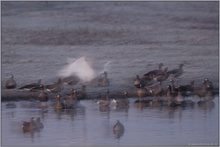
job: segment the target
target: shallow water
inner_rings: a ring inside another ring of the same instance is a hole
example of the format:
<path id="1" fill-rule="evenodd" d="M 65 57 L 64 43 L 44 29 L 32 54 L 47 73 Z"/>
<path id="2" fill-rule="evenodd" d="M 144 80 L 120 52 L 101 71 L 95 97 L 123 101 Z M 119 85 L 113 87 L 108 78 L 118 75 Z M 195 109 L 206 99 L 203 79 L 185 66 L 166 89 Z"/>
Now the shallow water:
<path id="1" fill-rule="evenodd" d="M 115 108 L 114 104 L 111 104 L 109 109 L 99 109 L 96 103 L 89 100 L 80 101 L 80 106 L 75 110 L 71 110 L 55 111 L 51 105 L 46 109 L 43 110 L 33 106 L 29 106 L 33 103 L 25 101 L 15 102 L 17 108 L 6 108 L 6 102 L 2 102 L 2 145 L 85 145 L 163 145 L 187 145 L 191 144 L 208 145 L 218 145 L 218 96 L 212 103 L 200 106 L 196 103 L 193 107 L 178 108 L 172 109 L 168 107 L 146 107 L 142 108 L 134 106 L 134 98 L 130 98 L 131 102 L 128 109 L 119 109 Z M 41 117 L 44 127 L 41 131 L 32 133 L 23 133 L 21 127 L 21 121 L 27 121 L 32 117 Z M 125 131 L 122 135 L 116 136 L 112 130 L 116 120 L 120 120 L 124 125 Z M 195 103 L 198 99 L 194 98 Z"/>

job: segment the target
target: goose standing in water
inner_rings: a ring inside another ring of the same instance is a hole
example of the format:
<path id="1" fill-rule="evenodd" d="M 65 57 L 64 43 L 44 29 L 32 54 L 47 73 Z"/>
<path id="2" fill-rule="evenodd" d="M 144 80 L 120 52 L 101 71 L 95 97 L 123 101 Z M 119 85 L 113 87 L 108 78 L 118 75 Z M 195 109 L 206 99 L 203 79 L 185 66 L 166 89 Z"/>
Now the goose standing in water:
<path id="1" fill-rule="evenodd" d="M 105 100 L 100 100 L 96 102 L 100 107 L 108 107 L 110 104 L 109 91 L 107 88 L 106 92 L 106 96 Z"/>
<path id="2" fill-rule="evenodd" d="M 55 101 L 54 106 L 55 110 L 58 110 L 66 108 L 65 107 L 64 103 L 61 98 L 60 94 L 57 94 L 56 97 L 56 103 Z"/>
<path id="3" fill-rule="evenodd" d="M 5 86 L 7 89 L 13 89 L 17 87 L 17 84 L 14 78 L 13 74 L 11 74 L 10 78 L 6 81 Z"/>
<path id="4" fill-rule="evenodd" d="M 44 86 L 42 84 L 38 87 L 40 88 L 40 92 L 38 96 L 38 98 L 41 103 L 41 107 L 44 108 L 48 106 L 47 103 L 49 99 L 49 98 L 48 94 L 44 91 Z"/>
<path id="5" fill-rule="evenodd" d="M 69 109 L 76 108 L 78 106 L 79 102 L 79 100 L 77 98 L 77 90 L 75 89 L 71 89 L 71 94 L 66 97 L 64 101 L 64 105 L 65 109 Z"/>
<path id="6" fill-rule="evenodd" d="M 129 106 L 130 100 L 129 102 L 128 96 L 128 92 L 126 91 L 124 92 L 125 98 L 123 99 L 113 99 L 112 102 L 115 103 L 116 103 L 117 107 L 125 107 Z"/>
<path id="7" fill-rule="evenodd" d="M 24 133 L 29 132 L 33 132 L 36 128 L 35 120 L 33 116 L 30 121 L 31 122 L 23 121 L 22 124 L 22 129 Z"/>
<path id="8" fill-rule="evenodd" d="M 118 119 L 116 123 L 113 127 L 113 133 L 115 134 L 117 139 L 121 139 L 120 138 L 124 133 L 125 129 L 123 124 L 122 124 Z"/>

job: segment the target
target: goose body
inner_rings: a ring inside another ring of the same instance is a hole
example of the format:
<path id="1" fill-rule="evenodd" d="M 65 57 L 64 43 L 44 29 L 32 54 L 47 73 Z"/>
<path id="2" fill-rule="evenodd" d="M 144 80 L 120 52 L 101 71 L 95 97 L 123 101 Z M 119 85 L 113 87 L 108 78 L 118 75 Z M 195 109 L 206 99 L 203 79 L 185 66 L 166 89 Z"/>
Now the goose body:
<path id="1" fill-rule="evenodd" d="M 11 77 L 6 81 L 5 86 L 7 89 L 13 89 L 17 87 L 17 84 L 14 78 L 13 74 L 11 74 Z"/>
<path id="2" fill-rule="evenodd" d="M 155 76 L 161 72 L 162 72 L 162 69 L 163 63 L 160 63 L 159 66 L 159 68 L 155 70 L 153 70 L 145 74 L 144 73 L 144 77 L 149 77 L 147 78 L 153 79 L 154 77 Z"/>
<path id="3" fill-rule="evenodd" d="M 169 74 L 175 78 L 176 78 L 180 77 L 183 73 L 183 68 L 184 64 L 180 64 L 178 69 L 174 69 L 170 71 L 168 71 Z"/>
<path id="4" fill-rule="evenodd" d="M 31 91 L 35 91 L 40 89 L 41 87 L 39 86 L 43 84 L 41 84 L 42 80 L 40 78 L 37 83 L 28 84 L 19 88 L 19 89 Z"/>
<path id="5" fill-rule="evenodd" d="M 107 77 L 107 73 L 105 70 L 104 73 L 101 74 L 98 79 L 98 86 L 103 87 L 110 85 L 108 84 L 110 83 L 108 78 Z"/>
<path id="6" fill-rule="evenodd" d="M 31 122 L 23 121 L 22 124 L 22 129 L 24 133 L 29 132 L 31 132 L 35 130 L 36 128 L 36 126 L 35 121 L 33 116 L 30 121 Z"/>
<path id="7" fill-rule="evenodd" d="M 129 102 L 128 96 L 128 92 L 126 91 L 124 92 L 125 98 L 123 99 L 115 99 L 111 100 L 114 102 L 112 103 L 116 103 L 117 107 L 122 107 L 129 106 L 130 100 Z"/>
<path id="8" fill-rule="evenodd" d="M 52 84 L 48 85 L 45 86 L 46 90 L 51 92 L 54 93 L 58 93 L 62 91 L 63 89 L 62 81 L 61 78 L 59 78 L 57 83 Z"/>
<path id="9" fill-rule="evenodd" d="M 97 101 L 96 103 L 101 107 L 108 107 L 110 104 L 109 91 L 107 88 L 106 92 L 107 94 L 105 99 Z"/>

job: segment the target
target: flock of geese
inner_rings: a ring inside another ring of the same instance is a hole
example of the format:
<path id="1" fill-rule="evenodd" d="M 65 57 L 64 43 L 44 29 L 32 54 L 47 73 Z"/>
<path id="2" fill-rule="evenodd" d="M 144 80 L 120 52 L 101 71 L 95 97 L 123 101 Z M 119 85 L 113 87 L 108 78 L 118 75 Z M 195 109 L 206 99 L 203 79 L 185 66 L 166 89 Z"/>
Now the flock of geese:
<path id="1" fill-rule="evenodd" d="M 159 68 L 148 72 L 141 77 L 137 75 L 133 82 L 133 86 L 136 88 L 136 92 L 138 97 L 134 102 L 135 105 L 146 106 L 167 106 L 172 107 L 187 106 L 191 106 L 195 104 L 195 102 L 187 98 L 188 96 L 192 96 L 196 95 L 201 98 L 198 104 L 207 102 L 211 101 L 215 98 L 213 90 L 214 88 L 212 82 L 207 78 L 203 80 L 201 86 L 195 88 L 194 81 L 191 81 L 191 83 L 186 85 L 180 85 L 176 87 L 173 81 L 177 79 L 184 73 L 183 68 L 184 64 L 180 64 L 179 68 L 168 71 L 168 68 L 162 69 L 164 63 L 160 63 Z M 48 85 L 43 85 L 40 78 L 37 83 L 28 84 L 17 89 L 22 90 L 26 90 L 30 91 L 32 97 L 34 92 L 39 92 L 38 99 L 41 103 L 41 107 L 48 107 L 46 103 L 50 100 L 48 94 L 45 90 L 55 93 L 55 101 L 52 106 L 56 109 L 73 109 L 77 107 L 80 101 L 87 97 L 86 89 L 86 85 L 82 85 L 81 91 L 76 90 L 78 89 L 71 88 L 70 93 L 63 96 L 59 93 L 64 89 L 63 84 L 71 85 L 72 86 L 80 82 L 80 79 L 76 76 L 69 76 L 71 77 L 59 78 L 57 83 L 53 83 Z M 109 94 L 109 89 L 106 89 L 106 96 L 103 98 L 96 101 L 99 107 L 109 107 L 110 103 L 115 103 L 117 107 L 128 107 L 130 103 L 128 93 L 126 90 L 124 93 L 125 98 L 121 98 L 115 99 L 111 98 Z M 33 130 L 43 129 L 43 125 L 40 119 L 31 118 L 29 122 L 24 121 L 22 124 L 23 131 L 26 132 Z M 106 71 L 96 78 L 97 86 L 103 87 L 107 87 L 110 83 Z M 11 73 L 11 77 L 6 81 L 5 86 L 8 89 L 16 89 L 17 85 L 13 75 Z M 118 120 L 113 128 L 113 132 L 124 130 L 123 124 Z M 170 80 L 170 84 L 165 90 L 161 84 L 170 77 L 172 77 Z"/>

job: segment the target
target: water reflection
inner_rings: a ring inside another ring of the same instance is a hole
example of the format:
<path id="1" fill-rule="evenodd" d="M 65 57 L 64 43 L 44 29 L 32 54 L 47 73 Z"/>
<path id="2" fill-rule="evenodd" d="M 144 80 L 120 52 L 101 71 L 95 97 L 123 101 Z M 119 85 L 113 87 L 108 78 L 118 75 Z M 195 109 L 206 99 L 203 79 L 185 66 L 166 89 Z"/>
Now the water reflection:
<path id="1" fill-rule="evenodd" d="M 204 101 L 199 101 L 198 104 L 198 108 L 201 109 L 205 110 L 210 111 L 215 108 L 215 103 L 212 101 L 206 101 L 208 102 Z"/>
<path id="2" fill-rule="evenodd" d="M 76 107 L 78 108 L 72 109 L 55 109 L 55 108 L 53 109 L 57 117 L 55 117 L 59 120 L 63 119 L 62 118 L 62 115 L 69 116 L 70 116 L 70 117 L 73 122 L 75 116 L 78 115 L 85 115 L 86 113 L 86 111 L 85 107 L 80 105 L 81 106 Z"/>
<path id="3" fill-rule="evenodd" d="M 118 107 L 114 106 L 104 107 L 99 107 L 91 101 L 84 101 L 75 109 L 63 110 L 65 109 L 55 109 L 51 106 L 47 108 L 35 108 L 29 107 L 30 102 L 23 107 L 24 101 L 14 103 L 18 106 L 15 108 L 6 108 L 5 103 L 2 104 L 3 107 L 2 112 L 2 130 L 4 145 L 17 145 L 21 144 L 34 145 L 53 145 L 57 144 L 84 145 L 88 144 L 92 145 L 103 144 L 115 145 L 120 144 L 120 145 L 133 144 L 158 144 L 158 137 L 159 135 L 161 144 L 165 143 L 166 144 L 180 143 L 180 141 L 174 139 L 180 134 L 187 134 L 185 138 L 181 138 L 182 142 L 189 142 L 189 139 L 196 140 L 215 141 L 212 136 L 217 134 L 216 128 L 218 127 L 218 122 L 216 119 L 218 114 L 215 108 L 218 104 L 217 102 L 201 103 L 196 102 L 194 106 L 178 107 L 170 107 L 166 106 L 158 107 L 138 105 L 138 107 L 134 103 L 135 99 L 130 99 L 131 101 L 129 107 Z M 40 117 L 42 118 L 44 125 L 44 129 L 39 132 L 27 133 L 23 133 L 20 125 L 15 121 L 20 120 L 26 120 L 32 117 Z M 114 131 L 113 126 L 116 120 L 119 120 L 126 124 L 126 131 Z M 190 130 L 200 131 L 199 135 L 192 134 Z M 6 140 L 9 136 L 15 139 L 11 141 Z M 212 125 L 207 125 L 207 121 L 211 121 Z M 47 142 L 47 140 L 53 140 L 53 142 Z M 145 136 L 149 140 L 143 139 Z M 200 128 L 208 128 L 204 130 Z M 162 128 L 164 131 L 161 132 Z"/>

